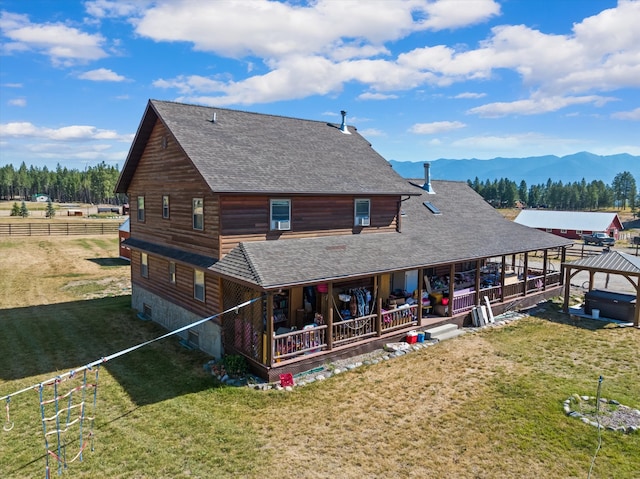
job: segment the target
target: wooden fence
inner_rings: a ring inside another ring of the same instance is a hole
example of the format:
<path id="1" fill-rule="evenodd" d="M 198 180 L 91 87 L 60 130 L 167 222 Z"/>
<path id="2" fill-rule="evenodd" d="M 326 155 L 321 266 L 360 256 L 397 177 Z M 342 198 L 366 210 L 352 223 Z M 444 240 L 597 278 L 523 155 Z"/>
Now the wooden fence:
<path id="1" fill-rule="evenodd" d="M 0 236 L 49 236 L 72 235 L 117 235 L 119 230 L 120 224 L 116 222 L 84 222 L 64 223 L 52 222 L 50 223 L 0 223 Z"/>

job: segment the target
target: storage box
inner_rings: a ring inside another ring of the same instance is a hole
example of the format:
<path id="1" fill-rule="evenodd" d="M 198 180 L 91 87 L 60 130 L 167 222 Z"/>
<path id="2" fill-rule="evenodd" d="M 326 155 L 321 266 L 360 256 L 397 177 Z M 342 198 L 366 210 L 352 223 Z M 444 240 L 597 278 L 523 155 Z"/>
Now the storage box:
<path id="1" fill-rule="evenodd" d="M 415 344 L 418 340 L 418 333 L 414 331 L 410 331 L 412 332 L 407 333 L 406 338 L 406 342 L 410 344 Z"/>
<path id="2" fill-rule="evenodd" d="M 443 296 L 443 293 L 441 292 L 432 292 L 430 295 L 431 304 L 440 304 L 442 300 Z"/>
<path id="3" fill-rule="evenodd" d="M 425 339 L 425 333 L 423 332 L 419 332 L 417 336 L 417 342 L 419 343 L 423 343 Z"/>

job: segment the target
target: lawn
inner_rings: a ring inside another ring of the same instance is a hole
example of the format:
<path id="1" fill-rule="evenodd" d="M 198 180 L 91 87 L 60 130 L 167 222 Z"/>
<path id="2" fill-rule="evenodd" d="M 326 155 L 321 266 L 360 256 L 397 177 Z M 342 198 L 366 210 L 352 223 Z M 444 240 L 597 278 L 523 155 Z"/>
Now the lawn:
<path id="1" fill-rule="evenodd" d="M 574 393 L 595 396 L 599 376 L 603 375 L 602 395 L 640 409 L 640 331 L 587 320 L 573 323 L 559 313 L 559 299 L 546 304 L 534 314 L 505 326 L 467 335 L 378 364 L 366 366 L 286 392 L 222 386 L 202 369 L 209 357 L 181 347 L 175 337 L 159 341 L 101 365 L 99 376 L 93 450 L 85 449 L 82 462 L 72 462 L 62 476 L 77 478 L 386 478 L 390 477 L 477 478 L 586 478 L 598 441 L 597 429 L 564 415 L 562 402 Z M 1 238 L 0 248 L 0 396 L 26 388 L 120 350 L 164 334 L 154 323 L 139 320 L 129 306 L 128 265 L 117 262 L 117 238 L 101 237 L 78 238 Z M 11 397 L 12 431 L 0 431 L 0 478 L 44 477 L 45 451 L 37 390 Z M 633 434 L 604 431 L 592 478 L 638 478 L 640 469 L 640 432 Z M 58 476 L 55 461 L 51 458 L 52 477 Z"/>

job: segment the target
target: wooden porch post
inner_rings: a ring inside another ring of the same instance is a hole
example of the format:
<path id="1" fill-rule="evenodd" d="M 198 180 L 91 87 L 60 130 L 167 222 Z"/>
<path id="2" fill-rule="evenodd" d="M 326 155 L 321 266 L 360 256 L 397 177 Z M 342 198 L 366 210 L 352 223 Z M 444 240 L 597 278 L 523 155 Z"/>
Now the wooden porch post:
<path id="1" fill-rule="evenodd" d="M 376 302 L 377 302 L 376 306 L 377 310 L 376 321 L 376 333 L 379 338 L 382 334 L 382 298 L 379 292 L 380 280 L 381 278 L 379 274 L 374 277 L 374 287 L 375 295 L 377 298 Z"/>
<path id="2" fill-rule="evenodd" d="M 523 296 L 527 296 L 528 276 L 528 252 L 524 252 L 524 268 L 523 277 L 524 281 L 523 288 Z"/>
<path id="3" fill-rule="evenodd" d="M 547 286 L 547 269 L 548 255 L 548 251 L 546 248 L 543 253 L 543 291 L 545 291 Z"/>
<path id="4" fill-rule="evenodd" d="M 565 273 L 564 293 L 563 312 L 568 313 L 569 306 L 570 292 L 570 276 L 571 268 L 570 266 L 565 269 L 564 273 Z"/>
<path id="5" fill-rule="evenodd" d="M 561 258 L 561 270 L 560 281 L 564 281 L 564 264 L 566 260 L 566 248 L 564 247 L 562 247 Z"/>
<path id="6" fill-rule="evenodd" d="M 481 260 L 477 258 L 476 262 L 475 287 L 475 291 L 474 304 L 478 305 L 479 303 L 480 305 L 480 295 L 481 277 L 480 279 L 481 273 Z"/>
<path id="7" fill-rule="evenodd" d="M 274 293 L 268 291 L 266 301 L 266 325 L 267 329 L 266 333 L 268 340 L 267 342 L 268 348 L 266 356 L 266 362 L 268 366 L 272 365 L 274 361 L 274 328 L 273 305 L 273 299 Z"/>
<path id="8" fill-rule="evenodd" d="M 455 285 L 455 263 L 450 264 L 449 287 L 449 295 L 448 312 L 447 316 L 452 318 L 453 314 L 453 305 Z"/>
<path id="9" fill-rule="evenodd" d="M 503 255 L 502 258 L 501 270 L 500 279 L 500 301 L 504 303 L 505 297 L 505 280 L 506 260 L 506 256 Z M 515 273 L 515 266 L 513 266 L 514 271 Z"/>
<path id="10" fill-rule="evenodd" d="M 333 345 L 333 306 L 332 302 L 333 294 L 333 283 L 329 281 L 328 286 L 328 290 L 326 296 L 327 306 L 326 310 L 327 314 L 326 322 L 327 326 L 327 349 L 332 351 Z"/>

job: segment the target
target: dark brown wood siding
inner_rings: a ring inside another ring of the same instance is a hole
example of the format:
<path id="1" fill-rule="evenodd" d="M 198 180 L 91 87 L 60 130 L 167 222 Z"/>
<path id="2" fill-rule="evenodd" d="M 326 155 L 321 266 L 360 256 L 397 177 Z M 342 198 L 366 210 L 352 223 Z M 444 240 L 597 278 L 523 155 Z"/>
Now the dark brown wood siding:
<path id="1" fill-rule="evenodd" d="M 394 196 L 304 196 L 246 196 L 226 195 L 220 197 L 221 255 L 226 254 L 240 242 L 272 240 L 283 238 L 295 238 L 387 232 L 391 232 L 396 230 L 400 197 Z M 291 231 L 271 231 L 269 222 L 270 218 L 270 199 L 291 199 Z M 356 198 L 370 198 L 370 227 L 355 227 L 354 202 Z"/>
<path id="2" fill-rule="evenodd" d="M 219 257 L 219 201 L 217 196 L 213 194 L 192 163 L 185 156 L 182 150 L 162 124 L 158 122 L 155 126 L 130 184 L 128 194 L 131 207 L 130 215 L 131 237 L 217 258 Z M 204 198 L 204 227 L 202 231 L 193 229 L 192 206 L 192 198 Z M 145 222 L 138 221 L 137 196 L 144 196 L 145 206 Z M 169 195 L 169 218 L 163 218 L 162 199 L 164 195 Z"/>
<path id="3" fill-rule="evenodd" d="M 194 268 L 181 263 L 176 263 L 176 283 L 172 284 L 169 280 L 169 261 L 160 257 L 148 255 L 148 278 L 142 277 L 140 273 L 141 251 L 133 251 L 131 261 L 131 281 L 147 290 L 204 318 L 220 312 L 220 281 L 218 277 L 205 272 L 205 302 L 200 301 L 194 298 Z"/>

